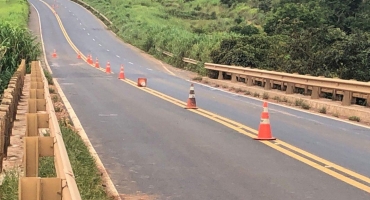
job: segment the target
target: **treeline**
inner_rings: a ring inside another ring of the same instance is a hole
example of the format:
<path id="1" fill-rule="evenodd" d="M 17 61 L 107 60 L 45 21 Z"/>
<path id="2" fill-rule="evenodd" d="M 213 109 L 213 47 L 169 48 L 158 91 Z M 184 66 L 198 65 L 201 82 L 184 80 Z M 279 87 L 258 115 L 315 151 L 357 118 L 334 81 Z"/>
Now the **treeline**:
<path id="1" fill-rule="evenodd" d="M 317 75 L 329 77 L 337 77 L 345 79 L 354 79 L 362 81 L 370 81 L 370 0 L 341 0 L 321 1 L 317 0 L 313 1 L 303 0 L 282 0 L 274 5 L 271 0 L 263 0 L 258 2 L 258 7 L 266 13 L 267 18 L 262 30 L 258 33 L 252 32 L 249 34 L 235 36 L 229 39 L 222 40 L 219 46 L 211 52 L 211 58 L 213 62 L 221 64 L 247 66 L 264 69 L 281 71 L 295 73 Z M 243 2 L 236 0 L 220 0 L 230 6 Z"/>

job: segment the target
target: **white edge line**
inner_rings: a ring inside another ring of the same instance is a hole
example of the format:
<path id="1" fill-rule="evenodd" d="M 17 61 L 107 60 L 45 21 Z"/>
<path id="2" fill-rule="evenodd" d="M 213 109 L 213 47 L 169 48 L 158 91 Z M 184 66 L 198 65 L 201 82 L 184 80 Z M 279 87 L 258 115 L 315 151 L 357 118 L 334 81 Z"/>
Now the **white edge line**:
<path id="1" fill-rule="evenodd" d="M 54 77 L 53 80 L 54 84 L 57 88 L 58 92 L 72 120 L 74 126 L 78 132 L 81 138 L 87 146 L 90 152 L 90 153 L 95 159 L 98 168 L 103 171 L 103 174 L 102 179 L 106 179 L 105 180 L 107 184 L 107 189 L 109 188 L 110 191 L 115 198 L 121 199 L 118 192 L 111 179 L 103 164 L 91 143 L 77 116 L 74 111 L 68 100 L 64 94 L 64 93 L 60 87 L 58 82 Z M 45 49 L 42 35 L 41 22 L 39 13 L 36 7 L 30 2 L 30 3 L 35 9 L 38 15 L 39 20 L 40 36 L 41 42 L 44 52 L 44 59 L 48 69 L 52 75 L 52 71 L 48 63 L 47 59 L 45 55 Z"/>
<path id="2" fill-rule="evenodd" d="M 296 108 L 283 105 L 272 102 L 267 102 L 270 104 L 276 105 L 277 106 L 282 107 L 300 112 L 306 113 L 308 114 L 317 116 L 322 117 L 333 120 L 346 123 L 352 125 L 358 126 L 363 128 L 370 129 L 370 127 L 365 125 L 355 123 L 341 119 L 322 114 L 309 112 L 304 110 L 298 109 Z M 205 84 L 194 81 L 189 80 L 187 79 L 183 79 L 185 80 L 192 83 L 204 86 L 205 87 L 211 88 L 211 89 L 219 91 L 230 94 L 234 95 L 236 94 L 222 89 L 213 87 Z M 237 94 L 235 95 L 239 97 L 253 99 L 261 102 L 265 101 L 254 97 Z"/>
<path id="3" fill-rule="evenodd" d="M 54 74 L 53 73 L 49 65 L 47 60 L 46 55 L 45 47 L 43 41 L 42 28 L 40 15 L 38 9 L 30 2 L 29 2 L 36 11 L 38 16 L 39 23 L 39 27 L 40 35 L 41 45 L 43 49 L 44 59 L 47 67 L 50 74 Z"/>

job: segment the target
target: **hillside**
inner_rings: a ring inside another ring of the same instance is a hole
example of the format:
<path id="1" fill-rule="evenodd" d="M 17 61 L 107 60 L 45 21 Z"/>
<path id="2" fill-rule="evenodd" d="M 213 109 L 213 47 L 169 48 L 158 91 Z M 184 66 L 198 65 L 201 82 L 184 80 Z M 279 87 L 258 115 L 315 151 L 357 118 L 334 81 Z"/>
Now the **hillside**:
<path id="1" fill-rule="evenodd" d="M 187 65 L 181 61 L 181 57 L 188 57 L 205 62 L 211 62 L 244 66 L 248 66 L 265 69 L 342 78 L 369 81 L 370 77 L 369 55 L 370 49 L 370 23 L 369 18 L 370 2 L 363 0 L 306 1 L 290 0 L 207 0 L 112 0 L 108 1 L 94 0 L 84 0 L 104 14 L 114 23 L 113 30 L 126 41 L 142 49 L 163 59 L 177 67 L 184 68 L 204 73 L 202 66 Z M 174 53 L 174 58 L 164 57 L 155 49 L 159 48 Z"/>

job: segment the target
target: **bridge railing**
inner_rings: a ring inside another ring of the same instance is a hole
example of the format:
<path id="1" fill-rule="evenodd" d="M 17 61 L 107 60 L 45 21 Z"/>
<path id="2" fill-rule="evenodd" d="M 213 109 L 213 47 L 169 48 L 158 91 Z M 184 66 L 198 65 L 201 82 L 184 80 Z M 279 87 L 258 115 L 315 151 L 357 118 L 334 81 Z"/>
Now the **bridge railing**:
<path id="1" fill-rule="evenodd" d="M 217 79 L 224 80 L 228 75 L 232 82 L 245 82 L 249 86 L 258 85 L 264 87 L 265 90 L 278 89 L 284 91 L 288 94 L 299 93 L 306 95 L 310 95 L 312 99 L 317 99 L 321 97 L 323 93 L 330 93 L 333 100 L 341 100 L 343 106 L 348 106 L 355 102 L 356 98 L 363 99 L 368 102 L 366 106 L 370 106 L 370 82 L 362 82 L 354 80 L 345 80 L 336 78 L 314 77 L 316 76 L 294 74 L 248 68 L 242 67 L 223 65 L 211 63 L 205 63 L 204 67 L 217 75 Z"/>
<path id="2" fill-rule="evenodd" d="M 24 175 L 19 181 L 19 200 L 33 199 L 74 200 L 81 200 L 81 198 L 67 153 L 57 118 L 55 112 L 52 100 L 50 96 L 47 80 L 39 62 L 33 60 L 31 67 L 31 76 L 30 93 L 28 101 L 28 110 L 26 114 L 26 132 L 23 138 L 24 146 L 24 155 L 23 159 Z M 54 157 L 54 164 L 57 176 L 53 177 L 43 178 L 39 177 L 39 157 Z M 50 134 L 43 134 L 41 130 L 45 130 Z"/>

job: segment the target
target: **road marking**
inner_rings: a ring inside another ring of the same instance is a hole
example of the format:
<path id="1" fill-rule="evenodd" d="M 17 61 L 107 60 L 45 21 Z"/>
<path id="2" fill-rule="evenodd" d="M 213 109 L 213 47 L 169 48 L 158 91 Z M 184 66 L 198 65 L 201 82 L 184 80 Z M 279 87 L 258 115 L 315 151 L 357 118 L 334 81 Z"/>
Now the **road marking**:
<path id="1" fill-rule="evenodd" d="M 335 164 L 331 162 L 310 153 L 277 139 L 276 141 L 281 145 L 276 145 L 269 141 L 258 141 L 264 144 L 293 158 L 302 162 L 325 173 L 334 177 L 344 182 L 360 189 L 366 192 L 370 193 L 370 188 L 369 186 L 341 174 L 331 169 L 325 167 L 325 165 L 340 171 L 367 183 L 370 183 L 370 178 Z M 198 114 L 221 124 L 242 134 L 252 138 L 256 137 L 258 131 L 249 127 L 229 119 L 199 108 L 196 110 L 191 109 L 187 111 Z M 159 92 L 146 87 L 137 87 L 137 83 L 131 80 L 127 79 L 123 80 L 120 80 L 131 85 L 136 88 L 146 92 L 180 107 L 185 108 L 186 104 L 185 102 L 179 100 Z M 74 44 L 70 39 L 57 13 L 55 15 L 63 34 L 72 48 L 77 52 L 80 52 Z M 301 156 L 297 152 L 315 161 L 314 162 L 306 158 Z M 83 54 L 81 56 L 86 63 L 86 58 Z M 50 6 L 42 0 L 39 0 L 48 6 L 52 10 Z M 293 151 L 290 151 L 280 146 L 284 146 Z M 317 163 L 318 162 L 323 163 L 323 166 Z M 128 62 L 132 65 L 134 63 Z M 237 127 L 244 127 L 242 129 Z"/>
<path id="2" fill-rule="evenodd" d="M 133 65 L 132 61 L 131 63 L 130 61 L 129 64 Z"/>
<path id="3" fill-rule="evenodd" d="M 95 41 L 94 37 L 92 40 Z"/>
<path id="4" fill-rule="evenodd" d="M 107 49 L 108 52 L 111 50 Z"/>
<path id="5" fill-rule="evenodd" d="M 85 30 L 85 28 L 82 29 Z"/>
<path id="6" fill-rule="evenodd" d="M 370 193 L 370 187 L 355 180 L 334 171 L 326 168 L 317 163 L 310 160 L 293 152 L 295 151 L 318 162 L 322 163 L 331 168 L 334 168 L 342 172 L 368 183 L 370 183 L 370 178 L 357 173 L 343 167 L 337 165 L 331 162 L 298 148 L 277 139 L 276 141 L 280 145 L 275 145 L 274 143 L 267 141 L 260 141 L 270 147 L 283 153 L 304 163 L 336 178 L 351 185 Z M 238 132 L 252 138 L 256 137 L 258 131 L 239 123 L 205 110 L 199 108 L 196 110 L 188 110 L 198 114 L 217 122 Z M 127 79 L 125 80 L 121 80 L 137 88 L 147 92 L 162 99 L 172 103 L 181 107 L 185 107 L 186 103 L 181 101 L 149 88 L 139 88 L 135 82 Z M 281 147 L 284 146 L 294 151 L 291 151 L 290 151 Z M 249 131 L 243 130 L 237 127 L 241 127 Z"/>
<path id="7" fill-rule="evenodd" d="M 102 46 L 100 43 L 99 46 Z"/>
<path id="8" fill-rule="evenodd" d="M 152 71 L 152 69 L 148 68 L 145 69 Z"/>
<path id="9" fill-rule="evenodd" d="M 120 56 L 116 55 L 117 58 L 120 58 Z"/>
<path id="10" fill-rule="evenodd" d="M 158 60 L 158 61 L 166 71 L 170 73 L 171 75 L 176 76 L 173 72 L 168 69 L 163 63 L 164 62 L 162 62 Z"/>
<path id="11" fill-rule="evenodd" d="M 88 32 L 87 35 L 90 35 Z"/>
<path id="12" fill-rule="evenodd" d="M 106 117 L 118 116 L 118 114 L 99 114 L 99 116 Z"/>

